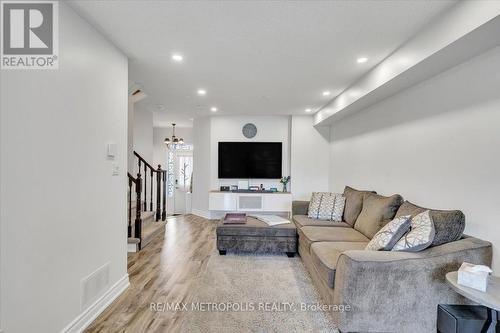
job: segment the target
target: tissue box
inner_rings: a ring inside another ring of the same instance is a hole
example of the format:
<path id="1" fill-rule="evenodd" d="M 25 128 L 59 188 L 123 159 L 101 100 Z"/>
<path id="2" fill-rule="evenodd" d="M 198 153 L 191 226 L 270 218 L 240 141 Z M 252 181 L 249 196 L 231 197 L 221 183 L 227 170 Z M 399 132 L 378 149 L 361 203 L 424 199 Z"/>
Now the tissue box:
<path id="1" fill-rule="evenodd" d="M 468 287 L 484 292 L 486 292 L 489 274 L 491 270 L 488 266 L 476 265 L 464 262 L 458 271 L 458 277 L 457 284 Z"/>

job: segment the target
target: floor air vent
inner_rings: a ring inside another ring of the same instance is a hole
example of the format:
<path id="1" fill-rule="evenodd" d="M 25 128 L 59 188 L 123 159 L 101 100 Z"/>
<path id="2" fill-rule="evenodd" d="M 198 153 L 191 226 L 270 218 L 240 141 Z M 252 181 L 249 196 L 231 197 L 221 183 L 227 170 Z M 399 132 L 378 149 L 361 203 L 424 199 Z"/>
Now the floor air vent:
<path id="1" fill-rule="evenodd" d="M 86 277 L 82 281 L 81 288 L 82 286 L 81 295 L 81 310 L 85 309 L 98 299 L 97 298 L 103 294 L 107 290 L 109 286 L 109 267 L 110 263 L 108 262 Z"/>

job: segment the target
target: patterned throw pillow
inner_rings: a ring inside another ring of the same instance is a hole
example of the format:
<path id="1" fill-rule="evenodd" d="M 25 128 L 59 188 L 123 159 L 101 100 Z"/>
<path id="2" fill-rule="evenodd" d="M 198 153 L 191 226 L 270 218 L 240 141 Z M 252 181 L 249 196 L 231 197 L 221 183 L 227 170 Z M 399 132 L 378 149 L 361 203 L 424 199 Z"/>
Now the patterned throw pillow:
<path id="1" fill-rule="evenodd" d="M 382 250 L 387 251 L 391 250 L 393 247 L 410 228 L 411 220 L 411 215 L 406 215 L 394 219 L 377 232 L 368 244 L 364 250 L 380 251 Z"/>
<path id="2" fill-rule="evenodd" d="M 342 221 L 345 203 L 345 197 L 341 194 L 326 192 L 313 192 L 309 207 L 308 213 L 308 217 L 321 220 L 334 221 Z"/>
<path id="3" fill-rule="evenodd" d="M 433 221 L 429 209 L 412 218 L 411 223 L 410 230 L 396 243 L 392 249 L 392 251 L 400 251 L 417 252 L 425 249 L 431 245 L 434 239 L 435 235 L 435 230 Z"/>

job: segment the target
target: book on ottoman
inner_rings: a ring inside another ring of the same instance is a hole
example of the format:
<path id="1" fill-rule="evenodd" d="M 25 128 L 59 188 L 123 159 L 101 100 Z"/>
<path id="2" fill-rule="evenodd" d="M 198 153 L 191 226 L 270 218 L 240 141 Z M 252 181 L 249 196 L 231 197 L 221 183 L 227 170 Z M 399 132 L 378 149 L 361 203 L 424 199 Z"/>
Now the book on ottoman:
<path id="1" fill-rule="evenodd" d="M 246 224 L 246 214 L 244 213 L 227 213 L 223 221 L 223 224 Z"/>

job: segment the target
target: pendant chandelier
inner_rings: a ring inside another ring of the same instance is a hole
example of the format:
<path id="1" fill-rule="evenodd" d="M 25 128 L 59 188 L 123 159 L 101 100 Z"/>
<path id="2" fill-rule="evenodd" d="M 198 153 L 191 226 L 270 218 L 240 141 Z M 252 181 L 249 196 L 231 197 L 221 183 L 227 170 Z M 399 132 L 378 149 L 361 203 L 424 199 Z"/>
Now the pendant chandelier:
<path id="1" fill-rule="evenodd" d="M 184 144 L 184 142 L 183 138 L 177 138 L 175 135 L 175 128 L 176 124 L 174 123 L 172 123 L 172 134 L 171 138 L 167 137 L 164 140 L 164 144 L 168 146 L 166 147 L 170 147 L 171 145 Z"/>

